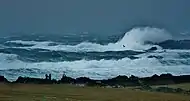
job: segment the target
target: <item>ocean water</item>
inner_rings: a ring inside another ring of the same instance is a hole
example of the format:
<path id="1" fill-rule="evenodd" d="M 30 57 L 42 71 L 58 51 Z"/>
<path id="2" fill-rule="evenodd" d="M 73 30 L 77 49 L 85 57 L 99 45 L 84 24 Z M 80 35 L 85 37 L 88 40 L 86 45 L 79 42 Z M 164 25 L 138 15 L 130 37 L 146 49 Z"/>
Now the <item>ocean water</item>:
<path id="1" fill-rule="evenodd" d="M 165 29 L 154 28 L 148 27 L 142 28 L 134 28 L 127 32 L 123 35 L 102 37 L 98 37 L 88 33 L 79 34 L 75 33 L 76 34 L 50 35 L 44 35 L 34 34 L 22 35 L 18 35 L 7 37 L 0 37 L 0 75 L 4 76 L 10 80 L 15 80 L 18 76 L 37 77 L 43 78 L 46 73 L 51 73 L 53 78 L 57 79 L 61 78 L 63 74 L 74 78 L 84 76 L 94 79 L 105 79 L 114 77 L 120 75 L 126 75 L 128 76 L 133 75 L 141 77 L 150 76 L 154 74 L 171 73 L 174 75 L 179 75 L 190 74 L 190 40 L 177 40 L 173 38 L 172 33 L 167 32 Z M 152 47 L 157 47 L 158 50 L 152 51 L 147 52 L 146 50 L 150 49 Z"/>

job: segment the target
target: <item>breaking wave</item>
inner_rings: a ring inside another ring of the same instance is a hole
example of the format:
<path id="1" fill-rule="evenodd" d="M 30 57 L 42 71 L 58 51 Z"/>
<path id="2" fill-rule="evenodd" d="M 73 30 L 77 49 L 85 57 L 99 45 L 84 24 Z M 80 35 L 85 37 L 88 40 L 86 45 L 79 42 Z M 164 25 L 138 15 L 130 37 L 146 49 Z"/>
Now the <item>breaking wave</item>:
<path id="1" fill-rule="evenodd" d="M 173 40 L 173 36 L 168 32 L 166 30 L 157 28 L 146 27 L 144 28 L 134 28 L 124 34 L 122 38 L 121 38 L 116 41 L 112 41 L 106 44 L 98 44 L 98 42 L 87 42 L 83 41 L 81 44 L 76 38 L 77 44 L 65 44 L 64 42 L 46 41 L 42 40 L 34 41 L 25 41 L 22 37 L 17 40 L 13 39 L 3 41 L 0 45 L 0 75 L 3 75 L 10 79 L 14 80 L 19 76 L 42 77 L 47 73 L 51 73 L 54 78 L 59 78 L 63 73 L 71 77 L 77 77 L 84 76 L 89 77 L 95 79 L 102 79 L 111 78 L 119 75 L 123 75 L 150 76 L 154 74 L 171 73 L 175 75 L 189 74 L 190 68 L 189 69 L 190 61 L 190 50 L 189 43 L 190 45 L 190 40 Z M 162 51 L 143 51 L 153 47 L 157 47 L 157 49 Z M 65 41 L 71 41 L 69 39 Z"/>
<path id="2" fill-rule="evenodd" d="M 159 59 L 155 58 L 148 58 L 147 56 L 151 54 L 142 54 L 139 58 L 134 60 L 129 58 L 124 58 L 117 60 L 103 60 L 105 59 L 97 60 L 83 60 L 85 59 L 74 61 L 70 61 L 48 62 L 33 62 L 35 63 L 25 62 L 17 59 L 18 57 L 17 55 L 11 54 L 5 54 L 1 53 L 0 55 L 0 59 L 1 59 L 0 63 L 2 66 L 0 69 L 0 74 L 5 76 L 10 79 L 14 80 L 19 76 L 41 77 L 43 77 L 45 73 L 52 73 L 53 77 L 57 79 L 58 78 L 60 78 L 63 73 L 69 76 L 74 77 L 86 76 L 95 79 L 105 79 L 113 77 L 120 75 L 134 75 L 143 77 L 144 76 L 150 76 L 154 74 L 171 73 L 175 75 L 188 74 L 190 70 L 189 65 L 184 64 L 185 60 L 176 59 L 176 61 L 165 53 L 163 56 L 166 55 L 166 59 L 165 57 L 162 62 Z M 170 56 L 173 57 L 179 55 L 175 53 Z M 186 62 L 190 63 L 190 59 Z M 146 56 L 141 56 L 144 55 Z"/>
<path id="3" fill-rule="evenodd" d="M 118 51 L 131 50 L 135 50 L 139 51 L 148 49 L 154 46 L 155 46 L 161 49 L 162 48 L 157 45 L 145 44 L 147 42 L 157 43 L 162 42 L 173 38 L 172 37 L 168 32 L 163 29 L 162 29 L 146 27 L 144 28 L 135 28 L 126 33 L 125 34 L 122 39 L 119 40 L 115 43 L 110 43 L 106 45 L 96 44 L 98 43 L 83 42 L 79 44 L 75 45 L 64 45 L 60 43 L 51 42 L 49 41 L 42 42 L 32 41 L 25 41 L 19 40 L 13 41 L 9 41 L 6 43 L 10 43 L 23 44 L 18 48 L 33 49 L 44 49 L 60 51 L 77 52 L 88 52 L 95 51 L 99 52 L 112 51 Z M 28 45 L 30 46 L 27 46 Z"/>

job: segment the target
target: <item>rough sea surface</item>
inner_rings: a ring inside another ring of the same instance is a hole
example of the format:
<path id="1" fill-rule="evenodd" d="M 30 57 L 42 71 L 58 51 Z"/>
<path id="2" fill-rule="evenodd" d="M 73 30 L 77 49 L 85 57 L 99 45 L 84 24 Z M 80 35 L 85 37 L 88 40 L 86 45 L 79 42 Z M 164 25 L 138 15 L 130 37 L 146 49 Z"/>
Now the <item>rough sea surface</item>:
<path id="1" fill-rule="evenodd" d="M 18 35 L 7 37 L 0 37 L 0 75 L 4 76 L 10 80 L 15 80 L 19 76 L 39 77 L 43 77 L 47 73 L 52 73 L 53 78 L 57 79 L 61 78 L 63 74 L 74 78 L 84 76 L 89 77 L 93 79 L 105 79 L 114 77 L 120 75 L 126 75 L 128 76 L 133 75 L 142 77 L 146 76 L 150 76 L 154 74 L 168 73 L 172 73 L 174 75 L 190 74 L 190 40 L 174 40 L 172 34 L 163 29 L 153 28 L 148 27 L 144 28 L 134 28 L 127 32 L 123 36 L 97 37 L 92 35 L 88 33 L 78 34 L 64 34 L 59 36 L 53 35 L 47 35 L 45 36 L 37 34 L 23 35 Z M 154 51 L 145 51 L 153 47 L 157 47 L 158 50 Z"/>

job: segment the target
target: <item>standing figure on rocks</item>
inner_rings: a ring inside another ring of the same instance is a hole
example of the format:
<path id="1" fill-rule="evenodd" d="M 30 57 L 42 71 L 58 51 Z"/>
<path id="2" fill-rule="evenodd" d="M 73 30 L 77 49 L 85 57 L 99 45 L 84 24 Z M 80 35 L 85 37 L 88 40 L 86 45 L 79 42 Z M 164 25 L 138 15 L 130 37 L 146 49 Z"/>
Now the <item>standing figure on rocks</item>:
<path id="1" fill-rule="evenodd" d="M 48 75 L 46 73 L 45 75 L 45 79 L 47 80 L 48 79 Z"/>
<path id="2" fill-rule="evenodd" d="M 49 74 L 49 80 L 51 80 L 51 74 Z"/>

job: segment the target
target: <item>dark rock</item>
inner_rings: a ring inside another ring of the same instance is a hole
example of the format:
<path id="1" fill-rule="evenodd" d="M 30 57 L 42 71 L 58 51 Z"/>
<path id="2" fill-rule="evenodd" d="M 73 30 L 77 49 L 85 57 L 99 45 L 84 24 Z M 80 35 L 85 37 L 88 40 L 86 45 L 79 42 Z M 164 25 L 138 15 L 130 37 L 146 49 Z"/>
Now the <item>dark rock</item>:
<path id="1" fill-rule="evenodd" d="M 21 83 L 30 84 L 28 83 L 33 84 L 54 84 L 58 82 L 55 80 L 43 79 L 39 78 L 35 78 L 23 77 L 18 77 L 18 79 L 14 82 L 12 83 Z"/>
<path id="2" fill-rule="evenodd" d="M 68 77 L 65 75 L 63 75 L 63 76 L 59 82 L 62 83 L 75 83 L 76 81 L 76 80 L 70 77 Z"/>
<path id="3" fill-rule="evenodd" d="M 167 73 L 169 74 L 161 74 L 160 77 L 167 78 L 172 78 L 173 76 L 174 75 Z"/>
<path id="4" fill-rule="evenodd" d="M 58 84 L 62 83 L 73 84 L 83 84 L 89 86 L 105 86 L 118 87 L 135 86 L 139 86 L 143 89 L 148 90 L 153 89 L 149 86 L 154 85 L 166 85 L 173 84 L 186 83 L 190 83 L 190 75 L 173 76 L 172 74 L 163 74 L 159 76 L 155 74 L 151 77 L 147 77 L 139 78 L 133 75 L 129 76 L 131 77 L 123 76 L 119 75 L 119 76 L 109 79 L 103 80 L 95 80 L 85 77 L 80 77 L 75 79 L 70 77 L 68 77 L 65 75 L 64 74 L 60 81 L 56 81 L 54 78 L 53 80 L 49 79 L 46 76 L 46 79 L 38 78 L 20 77 L 15 81 L 12 83 L 25 83 L 42 84 Z M 0 76 L 0 82 L 8 82 L 8 80 L 2 76 Z M 174 89 L 175 92 L 182 92 L 182 89 Z M 161 88 L 157 90 L 160 91 L 164 90 Z M 165 89 L 168 90 L 172 90 L 170 89 Z"/>
<path id="5" fill-rule="evenodd" d="M 112 78 L 112 80 L 124 82 L 122 81 L 125 81 L 129 79 L 127 76 L 122 76 L 120 75 L 114 78 Z"/>
<path id="6" fill-rule="evenodd" d="M 157 49 L 157 47 L 151 47 L 150 49 L 146 50 L 146 52 L 150 52 L 158 50 Z"/>
<path id="7" fill-rule="evenodd" d="M 0 82 L 4 82 L 4 83 L 9 81 L 3 76 L 0 76 Z"/>
<path id="8" fill-rule="evenodd" d="M 134 81 L 138 80 L 138 77 L 137 77 L 133 75 L 131 75 L 129 79 L 132 80 L 136 80 Z"/>
<path id="9" fill-rule="evenodd" d="M 132 56 L 128 56 L 128 58 L 133 59 L 131 60 L 139 59 L 139 57 Z"/>
<path id="10" fill-rule="evenodd" d="M 155 74 L 150 78 L 153 79 L 158 79 L 160 77 L 156 74 Z"/>
<path id="11" fill-rule="evenodd" d="M 182 75 L 180 76 L 173 76 L 173 79 L 175 83 L 189 83 L 190 81 L 190 75 Z"/>
<path id="12" fill-rule="evenodd" d="M 76 83 L 83 83 L 84 84 L 92 82 L 93 80 L 90 79 L 86 77 L 81 77 L 76 79 Z M 94 80 L 94 82 L 95 82 L 95 81 Z"/>
<path id="13" fill-rule="evenodd" d="M 140 85 L 138 81 L 138 77 L 132 76 L 129 78 L 126 76 L 117 76 L 117 77 L 110 79 L 106 80 L 102 80 L 103 83 L 110 86 L 117 86 L 117 85 L 125 87 L 126 86 L 139 86 Z"/>
<path id="14" fill-rule="evenodd" d="M 148 56 L 148 58 L 153 58 L 160 59 L 164 58 L 162 56 L 158 56 L 150 55 L 152 56 Z"/>

